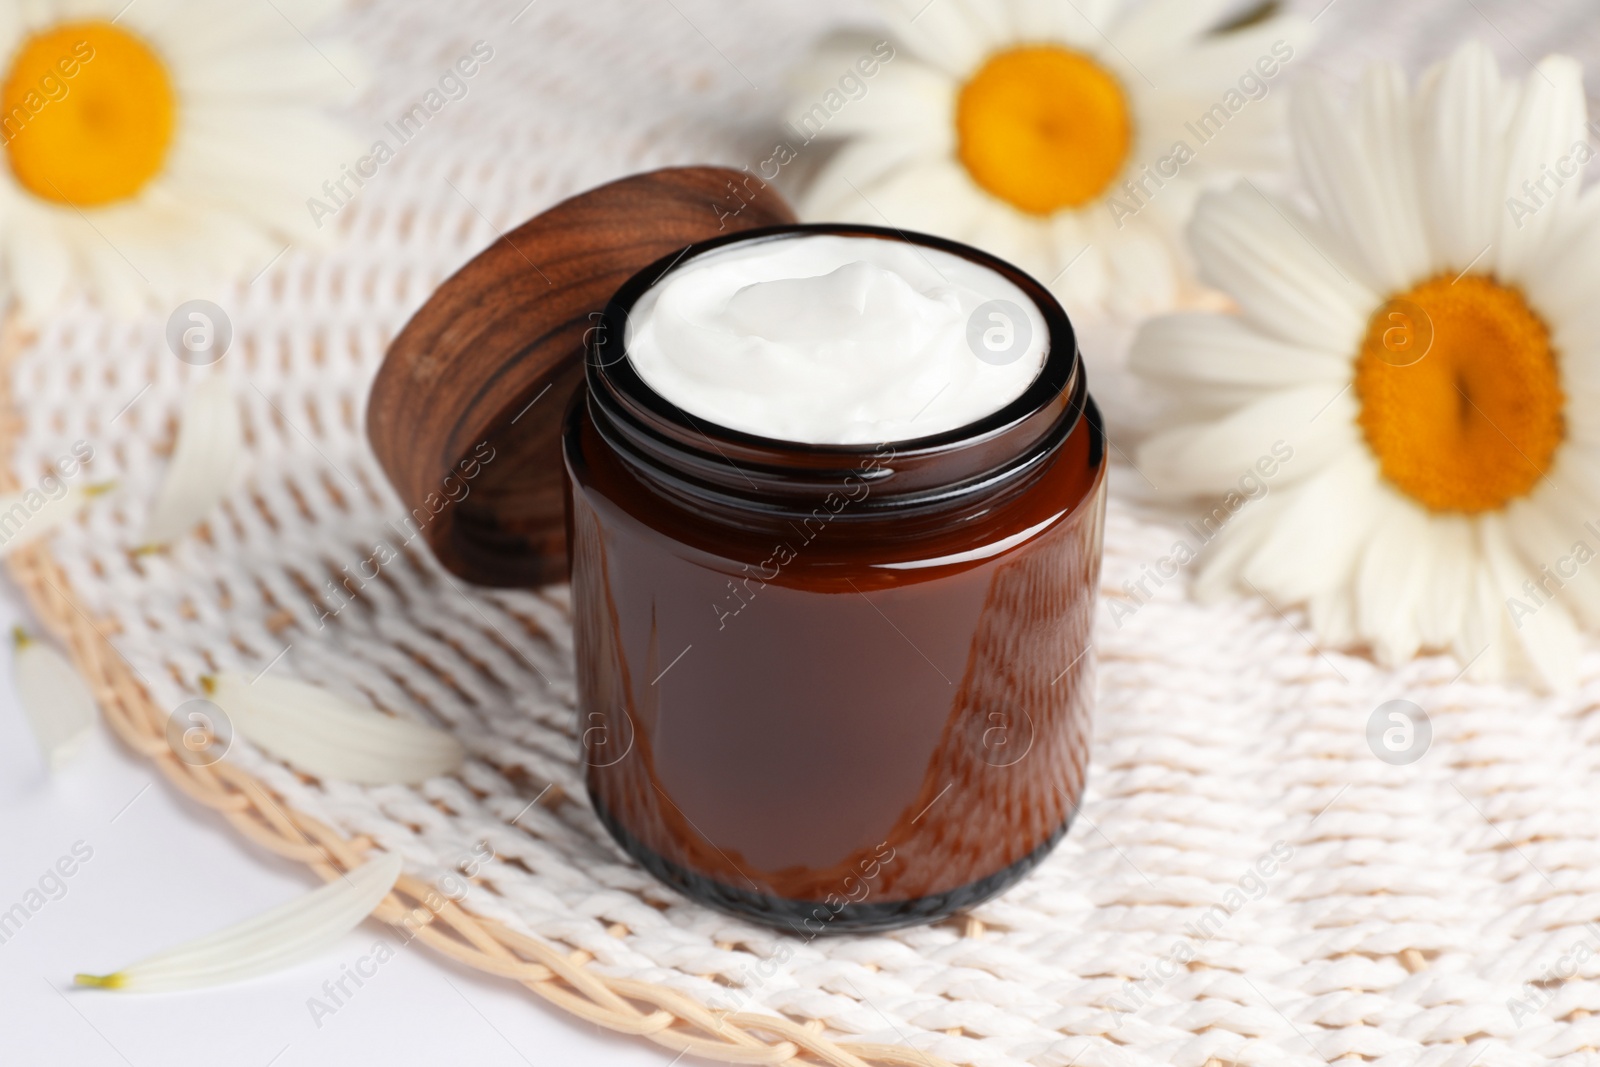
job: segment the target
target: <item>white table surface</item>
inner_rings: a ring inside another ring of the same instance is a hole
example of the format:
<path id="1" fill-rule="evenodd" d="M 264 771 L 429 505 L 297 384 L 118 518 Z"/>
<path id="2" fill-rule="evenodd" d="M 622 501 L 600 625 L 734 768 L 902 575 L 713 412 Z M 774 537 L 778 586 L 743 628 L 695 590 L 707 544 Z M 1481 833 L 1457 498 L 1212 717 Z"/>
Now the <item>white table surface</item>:
<path id="1" fill-rule="evenodd" d="M 8 1067 L 242 1067 L 340 1065 L 513 1067 L 520 1064 L 660 1067 L 674 1056 L 642 1039 L 613 1034 L 561 1012 L 515 984 L 468 970 L 416 944 L 401 949 L 383 965 L 332 1014 L 314 1017 L 307 1001 L 382 940 L 401 945 L 387 925 L 369 919 L 316 960 L 272 976 L 214 990 L 158 995 L 121 994 L 73 987 L 74 972 L 102 973 L 264 910 L 318 885 L 313 874 L 243 839 L 219 817 L 165 783 L 153 767 L 122 746 L 102 723 L 73 763 L 49 775 L 14 694 L 8 651 L 0 655 L 0 913 L 14 905 L 78 841 L 94 851 L 52 899 L 0 947 L 0 1063 Z M 19 621 L 35 629 L 13 584 L 0 581 L 0 634 Z"/>

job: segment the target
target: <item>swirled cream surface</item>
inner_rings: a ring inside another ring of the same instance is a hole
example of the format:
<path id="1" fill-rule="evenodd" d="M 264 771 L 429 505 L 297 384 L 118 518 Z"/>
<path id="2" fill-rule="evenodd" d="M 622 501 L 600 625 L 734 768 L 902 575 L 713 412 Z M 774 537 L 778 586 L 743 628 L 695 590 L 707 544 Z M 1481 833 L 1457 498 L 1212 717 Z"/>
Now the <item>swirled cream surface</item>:
<path id="1" fill-rule="evenodd" d="M 1020 396 L 1037 376 L 1045 359 L 1049 335 L 1037 306 L 1018 286 L 983 264 L 901 240 L 816 233 L 740 242 L 687 260 L 646 291 L 630 314 L 626 339 L 628 357 L 649 387 L 695 418 L 760 436 L 810 444 L 855 444 L 905 440 L 953 430 L 982 418 Z"/>

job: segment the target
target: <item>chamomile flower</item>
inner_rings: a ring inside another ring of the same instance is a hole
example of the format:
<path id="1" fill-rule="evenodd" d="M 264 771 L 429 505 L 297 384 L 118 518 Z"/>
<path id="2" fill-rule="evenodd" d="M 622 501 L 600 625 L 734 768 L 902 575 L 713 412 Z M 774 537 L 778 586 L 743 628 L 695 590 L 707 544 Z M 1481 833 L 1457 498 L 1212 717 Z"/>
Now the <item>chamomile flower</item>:
<path id="1" fill-rule="evenodd" d="M 1383 662 L 1397 662 L 1426 649 L 1450 649 L 1479 677 L 1522 675 L 1562 688 L 1575 677 L 1578 623 L 1600 625 L 1600 438 L 1600 303 L 1600 192 L 1580 193 L 1581 169 L 1590 158 L 1582 72 L 1576 61 L 1550 57 L 1523 79 L 1503 79 L 1488 48 L 1474 42 L 1428 73 L 1414 93 L 1396 68 L 1367 70 L 1353 107 L 1342 111 L 1319 84 L 1296 89 L 1290 125 L 1308 196 L 1305 213 L 1246 184 L 1202 200 L 1189 235 L 1202 275 L 1235 298 L 1237 315 L 1186 314 L 1153 320 L 1136 340 L 1130 363 L 1170 392 L 1179 425 L 1150 439 L 1137 464 L 1155 483 L 1202 493 L 1226 493 L 1279 440 L 1291 451 L 1266 496 L 1235 509 L 1202 567 L 1197 591 L 1207 595 L 1234 584 L 1280 603 L 1304 602 L 1321 641 L 1371 648 Z"/>
<path id="2" fill-rule="evenodd" d="M 769 172 L 817 138 L 848 138 L 817 174 L 800 205 L 805 218 L 870 223 L 933 233 L 987 248 L 1046 281 L 1074 312 L 1164 310 L 1184 290 L 1181 230 L 1206 179 L 1275 164 L 1280 147 L 1278 86 L 1309 40 L 1308 26 L 1293 16 L 1272 17 L 1228 32 L 1218 31 L 1228 0 L 1062 0 L 885 0 L 889 39 L 840 38 L 823 47 L 801 72 L 785 142 Z"/>
<path id="3" fill-rule="evenodd" d="M 359 67 L 342 48 L 309 36 L 338 5 L 332 0 L 284 0 L 256 5 L 201 0 L 24 0 L 0 10 L 0 123 L 0 251 L 9 281 L 29 310 L 44 312 L 77 288 L 127 311 L 154 297 L 189 295 L 200 283 L 265 267 L 286 244 L 313 230 L 305 202 L 350 151 L 344 133 L 318 109 L 351 93 Z"/>

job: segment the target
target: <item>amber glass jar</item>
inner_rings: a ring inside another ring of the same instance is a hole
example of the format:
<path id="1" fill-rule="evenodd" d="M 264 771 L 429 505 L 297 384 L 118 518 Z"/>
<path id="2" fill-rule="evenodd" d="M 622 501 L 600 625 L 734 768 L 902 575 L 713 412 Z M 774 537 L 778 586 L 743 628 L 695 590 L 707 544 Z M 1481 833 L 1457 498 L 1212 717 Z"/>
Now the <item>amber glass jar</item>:
<path id="1" fill-rule="evenodd" d="M 955 242 L 866 226 L 780 226 L 709 240 L 651 265 L 624 284 L 589 334 L 585 385 L 569 411 L 563 444 L 571 485 L 568 514 L 582 743 L 589 791 L 599 817 L 630 856 L 695 900 L 802 935 L 886 928 L 933 920 L 986 899 L 1020 879 L 1065 833 L 1084 787 L 1093 687 L 1091 634 L 1103 530 L 1104 436 L 1066 314 L 1043 287 L 1010 265 Z M 1042 371 L 1020 398 L 955 432 L 873 446 L 803 444 L 753 436 L 698 420 L 654 393 L 627 359 L 625 319 L 644 291 L 681 262 L 730 243 L 791 238 L 811 232 L 909 241 L 985 264 L 1018 285 L 1039 307 L 1050 339 Z"/>

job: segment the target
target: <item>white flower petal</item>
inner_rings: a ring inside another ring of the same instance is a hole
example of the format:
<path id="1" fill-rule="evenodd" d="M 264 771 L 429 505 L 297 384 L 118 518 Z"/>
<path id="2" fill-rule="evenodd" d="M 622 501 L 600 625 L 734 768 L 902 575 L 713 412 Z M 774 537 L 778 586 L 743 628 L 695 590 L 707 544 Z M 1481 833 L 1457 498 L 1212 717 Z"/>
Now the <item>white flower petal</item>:
<path id="1" fill-rule="evenodd" d="M 15 236 L 14 240 L 3 245 L 8 275 L 16 289 L 19 300 L 25 308 L 38 309 L 50 308 L 60 303 L 68 288 L 73 265 L 73 258 L 70 244 L 55 239 L 50 226 L 43 224 L 36 213 L 11 213 L 10 226 Z"/>
<path id="2" fill-rule="evenodd" d="M 175 449 L 156 501 L 145 526 L 143 544 L 150 547 L 165 544 L 182 536 L 205 517 L 231 489 L 244 449 L 243 434 L 239 406 L 226 379 L 213 372 L 192 389 L 184 404 Z"/>
<path id="3" fill-rule="evenodd" d="M 1503 212 L 1504 162 L 1501 152 L 1505 121 L 1501 80 L 1493 57 L 1485 44 L 1472 40 L 1456 51 L 1439 69 L 1420 103 L 1423 116 L 1418 146 L 1424 210 L 1427 214 L 1431 244 L 1445 269 L 1463 270 L 1486 253 L 1498 236 Z"/>
<path id="4" fill-rule="evenodd" d="M 915 142 L 929 153 L 950 154 L 956 145 L 954 123 L 956 83 L 942 72 L 907 55 L 881 66 L 871 79 L 855 79 L 865 88 L 857 99 L 846 96 L 837 83 L 844 72 L 854 72 L 853 61 L 871 53 L 869 49 L 844 60 L 828 55 L 814 57 L 799 74 L 793 103 L 784 118 L 791 128 L 788 143 L 797 150 L 813 138 L 868 134 Z M 830 110 L 829 101 L 841 102 L 836 110 Z"/>
<path id="5" fill-rule="evenodd" d="M 1563 390 L 1567 403 L 1564 415 L 1565 429 L 1570 441 L 1582 444 L 1584 453 L 1600 444 L 1600 394 L 1591 388 L 1569 386 Z"/>
<path id="6" fill-rule="evenodd" d="M 1386 220 L 1405 229 L 1404 242 L 1418 242 L 1431 257 L 1422 217 L 1415 140 L 1415 103 L 1408 89 L 1404 71 L 1394 63 L 1383 62 L 1371 65 L 1361 76 L 1355 111 L 1357 138 L 1367 156 L 1367 161 L 1386 189 L 1385 194 L 1394 198 L 1388 206 L 1396 214 Z M 1430 261 L 1417 265 L 1418 271 L 1431 272 L 1434 268 Z"/>
<path id="7" fill-rule="evenodd" d="M 97 705 L 81 676 L 67 659 L 54 649 L 29 637 L 20 626 L 14 630 L 12 674 L 18 699 L 51 768 L 58 769 L 71 760 L 90 733 Z"/>
<path id="8" fill-rule="evenodd" d="M 978 198 L 964 169 L 955 161 L 943 158 L 929 158 L 910 163 L 888 174 L 870 187 L 858 187 L 856 217 L 876 225 L 937 234 L 986 246 L 979 223 L 987 216 L 985 203 Z"/>
<path id="9" fill-rule="evenodd" d="M 1524 189 L 1554 173 L 1552 168 L 1578 144 L 1587 142 L 1586 109 L 1582 65 L 1567 57 L 1549 57 L 1524 82 L 1515 117 L 1509 130 L 1505 176 L 1504 204 L 1494 217 L 1499 224 L 1495 248 L 1489 257 L 1499 279 L 1519 284 L 1549 251 L 1551 236 L 1566 227 L 1579 195 L 1582 174 L 1574 174 L 1558 187 L 1548 181 L 1540 196 Z M 1530 205 L 1539 205 L 1541 195 L 1544 202 L 1531 214 L 1513 218 L 1512 203 L 1514 198 Z"/>
<path id="10" fill-rule="evenodd" d="M 1047 287 L 1061 302 L 1071 316 L 1103 312 L 1109 301 L 1111 286 L 1111 269 L 1107 254 L 1101 245 L 1079 241 L 1075 246 L 1062 239 L 1056 243 L 1062 249 L 1076 248 L 1058 270 L 1048 273 L 1040 272 L 1036 276 L 1042 281 L 1048 277 Z M 1053 228 L 1081 233 L 1084 228 L 1074 216 L 1064 212 Z"/>
<path id="11" fill-rule="evenodd" d="M 1552 345 L 1559 364 L 1563 388 L 1571 398 L 1575 394 L 1600 392 L 1600 303 L 1591 299 L 1589 305 L 1550 324 Z M 1575 300 L 1582 299 L 1582 292 L 1567 286 L 1561 295 Z M 1582 261 L 1575 263 L 1569 259 L 1564 263 L 1577 269 Z M 1544 308 L 1537 305 L 1534 310 L 1543 314 Z M 1546 295 L 1552 290 L 1548 288 L 1541 291 Z M 1586 233 L 1600 232 L 1599 228 Z"/>
<path id="12" fill-rule="evenodd" d="M 1110 27 L 1107 35 L 1133 62 L 1158 61 L 1178 52 L 1221 22 L 1234 0 L 1149 0 L 1133 7 Z"/>
<path id="13" fill-rule="evenodd" d="M 1267 99 L 1283 81 L 1285 68 L 1291 69 L 1307 55 L 1316 35 L 1314 29 L 1306 19 L 1292 14 L 1275 17 L 1250 27 L 1218 35 L 1190 37 L 1186 45 L 1158 59 L 1143 58 L 1138 52 L 1123 51 L 1142 68 L 1151 69 L 1157 95 L 1200 94 L 1199 106 L 1188 115 L 1196 119 L 1231 90 L 1243 94 L 1238 82 L 1248 72 L 1260 73 L 1256 63 L 1265 57 L 1275 71 L 1268 85 Z M 1228 121 L 1226 137 L 1232 138 L 1233 121 L 1259 106 L 1263 100 L 1251 100 Z M 1129 87 L 1137 92 L 1144 79 L 1140 78 Z"/>
<path id="14" fill-rule="evenodd" d="M 1115 3 L 1079 2 L 1069 5 L 1056 0 L 1004 0 L 1010 12 L 1013 30 L 1012 39 L 1019 41 L 1059 41 L 1089 53 L 1104 47 L 1104 39 L 1094 25 L 1115 26 Z"/>
<path id="15" fill-rule="evenodd" d="M 1417 620 L 1423 647 L 1450 650 L 1460 653 L 1463 621 L 1472 599 L 1477 554 L 1475 534 L 1471 521 L 1462 515 L 1424 513 L 1429 527 L 1425 544 L 1429 565 L 1429 582 L 1417 608 Z M 1461 658 L 1465 663 L 1477 649 L 1473 648 Z"/>
<path id="16" fill-rule="evenodd" d="M 1547 235 L 1543 251 L 1519 267 L 1521 284 L 1531 306 L 1551 330 L 1552 340 L 1562 363 L 1564 376 L 1582 373 L 1585 384 L 1600 387 L 1600 303 L 1594 300 L 1594 279 L 1600 276 L 1600 243 L 1593 236 L 1600 231 L 1600 186 L 1596 186 L 1558 217 L 1559 229 Z M 1547 213 L 1557 219 L 1556 208 Z"/>
<path id="17" fill-rule="evenodd" d="M 1140 121 L 1131 158 L 1121 180 L 1149 181 L 1141 168 L 1148 166 L 1159 178 L 1163 159 L 1173 155 L 1178 141 L 1190 147 L 1193 156 L 1167 185 L 1189 183 L 1208 176 L 1233 175 L 1248 171 L 1280 172 L 1289 161 L 1289 143 L 1286 134 L 1286 97 L 1281 93 L 1254 100 L 1228 118 L 1221 131 L 1213 130 L 1221 101 L 1229 88 L 1185 88 L 1168 82 L 1165 72 L 1160 91 L 1134 92 Z M 1203 71 L 1189 69 L 1184 76 L 1199 81 L 1206 79 Z M 1155 203 L 1167 200 L 1170 188 L 1163 186 Z M 1247 63 L 1233 70 L 1232 79 L 1236 81 Z"/>
<path id="18" fill-rule="evenodd" d="M 41 537 L 74 518 L 89 501 L 109 490 L 109 483 L 59 485 L 55 496 L 49 495 L 42 487 L 0 495 L 0 558 Z"/>
<path id="19" fill-rule="evenodd" d="M 1409 141 L 1409 115 L 1402 74 L 1392 66 L 1374 66 L 1363 80 L 1359 125 L 1334 106 L 1324 85 L 1314 80 L 1300 83 L 1291 101 L 1291 124 L 1297 162 L 1323 214 L 1323 222 L 1349 253 L 1345 259 L 1376 292 L 1391 292 L 1409 287 L 1430 273 L 1431 257 L 1421 219 Z"/>
<path id="20" fill-rule="evenodd" d="M 1353 582 L 1356 560 L 1377 519 L 1376 470 L 1368 455 L 1354 453 L 1320 471 L 1301 484 L 1284 491 L 1292 498 L 1277 517 L 1272 531 L 1242 570 L 1242 579 L 1274 599 L 1278 606 L 1310 600 L 1321 592 L 1343 590 L 1348 601 L 1348 588 Z M 1342 635 L 1322 632 L 1324 641 L 1343 644 Z"/>
<path id="21" fill-rule="evenodd" d="M 1152 226 L 1130 226 L 1121 235 L 1121 240 L 1106 241 L 1105 261 L 1110 273 L 1109 309 L 1114 313 L 1132 319 L 1141 315 L 1171 307 L 1175 301 L 1179 283 L 1175 268 L 1174 253 Z"/>
<path id="22" fill-rule="evenodd" d="M 1189 235 L 1204 278 L 1234 297 L 1249 321 L 1281 339 L 1338 354 L 1348 354 L 1358 349 L 1369 315 L 1381 302 L 1373 292 L 1344 273 L 1306 230 L 1291 221 L 1291 207 L 1275 203 L 1250 184 L 1242 183 L 1228 192 L 1202 196 Z"/>
<path id="23" fill-rule="evenodd" d="M 403 868 L 400 855 L 386 852 L 324 886 L 248 920 L 152 956 L 107 975 L 77 975 L 77 984 L 133 992 L 166 992 L 209 987 L 270 974 L 315 957 L 369 916 L 391 891 Z"/>
<path id="24" fill-rule="evenodd" d="M 1451 647 L 1458 660 L 1469 665 L 1465 676 L 1480 681 L 1493 681 L 1509 676 L 1515 661 L 1519 658 L 1507 637 L 1506 613 L 1499 586 L 1485 561 L 1482 533 L 1478 521 L 1472 521 L 1473 546 L 1468 559 L 1465 574 L 1465 594 L 1460 624 L 1452 636 Z"/>
<path id="25" fill-rule="evenodd" d="M 1219 532 L 1211 549 L 1203 556 L 1194 589 L 1197 598 L 1210 601 L 1233 589 L 1264 597 L 1279 612 L 1296 603 L 1305 603 L 1314 633 L 1322 644 L 1338 646 L 1353 643 L 1358 636 L 1351 587 L 1356 552 L 1377 518 L 1373 494 L 1359 495 L 1359 489 L 1369 487 L 1373 474 L 1364 457 L 1352 456 L 1311 481 L 1272 492 L 1268 496 L 1245 505 Z M 1341 496 L 1353 488 L 1357 490 L 1354 506 L 1343 505 Z M 1316 558 L 1314 568 L 1302 565 L 1305 558 Z"/>
<path id="26" fill-rule="evenodd" d="M 1237 489 L 1239 480 L 1265 458 L 1279 460 L 1273 484 L 1287 486 L 1315 474 L 1330 462 L 1353 451 L 1363 451 L 1354 421 L 1356 405 L 1349 391 L 1324 384 L 1279 391 L 1214 421 L 1183 426 L 1152 436 L 1137 452 L 1137 467 L 1158 489 L 1167 492 L 1226 493 Z"/>
<path id="27" fill-rule="evenodd" d="M 886 0 L 884 6 L 890 14 L 889 21 L 894 37 L 923 60 L 936 65 L 952 76 L 962 77 L 974 70 L 1007 36 L 1004 13 L 996 5 L 980 0 L 939 0 L 931 4 L 924 0 Z"/>
<path id="28" fill-rule="evenodd" d="M 223 711 L 236 731 L 268 752 L 315 776 L 364 784 L 415 783 L 457 771 L 464 760 L 464 748 L 452 735 L 424 724 L 386 715 L 372 708 L 355 705 L 327 691 L 311 685 L 264 676 L 255 680 L 225 671 L 209 681 L 209 696 Z"/>
<path id="29" fill-rule="evenodd" d="M 796 206 L 801 218 L 814 222 L 859 222 L 882 225 L 883 217 L 872 207 L 878 198 L 878 185 L 900 169 L 930 164 L 944 158 L 913 139 L 881 137 L 861 137 L 844 144 L 817 174 Z"/>
<path id="30" fill-rule="evenodd" d="M 1215 602 L 1229 593 L 1246 588 L 1241 581 L 1243 569 L 1272 533 L 1277 519 L 1293 501 L 1293 490 L 1271 494 L 1241 510 L 1234 518 L 1215 532 L 1199 562 L 1193 593 L 1201 602 Z M 1211 533 L 1212 527 L 1200 527 L 1204 532 Z"/>
<path id="31" fill-rule="evenodd" d="M 1339 585 L 1326 588 L 1312 595 L 1307 605 L 1307 612 L 1312 632 L 1317 637 L 1313 643 L 1319 650 L 1323 647 L 1345 647 L 1356 643 L 1360 637 L 1355 617 L 1355 603 L 1347 587 Z"/>
<path id="32" fill-rule="evenodd" d="M 1355 630 L 1369 639 L 1380 661 L 1392 666 L 1414 656 L 1424 643 L 1423 629 L 1419 617 L 1432 575 L 1428 517 L 1424 511 L 1383 484 L 1379 486 L 1372 532 L 1361 554 L 1355 577 Z"/>
<path id="33" fill-rule="evenodd" d="M 1187 395 L 1197 388 L 1233 391 L 1244 401 L 1259 399 L 1261 392 L 1312 384 L 1328 384 L 1330 396 L 1349 380 L 1350 360 L 1292 344 L 1258 331 L 1235 316 L 1195 312 L 1185 312 L 1147 320 L 1136 337 L 1129 354 L 1129 368 L 1148 377 L 1167 381 Z"/>
<path id="34" fill-rule="evenodd" d="M 1570 614 L 1558 599 L 1547 600 L 1535 613 L 1519 617 L 1514 623 L 1508 608 L 1508 599 L 1519 594 L 1526 573 L 1506 529 L 1504 516 L 1490 512 L 1479 519 L 1479 529 L 1486 570 L 1494 587 L 1495 629 L 1490 638 L 1507 645 L 1507 654 L 1520 661 L 1552 689 L 1569 691 L 1575 683 L 1578 652 L 1577 631 Z"/>
<path id="35" fill-rule="evenodd" d="M 1572 464 L 1558 464 L 1549 481 L 1540 484 L 1529 495 L 1513 503 L 1506 511 L 1505 526 L 1525 567 L 1515 589 L 1507 590 L 1507 610 L 1519 616 L 1526 610 L 1539 611 L 1547 598 L 1559 599 L 1589 627 L 1600 627 L 1600 567 L 1591 565 L 1600 551 L 1600 505 L 1591 486 L 1567 479 Z"/>

